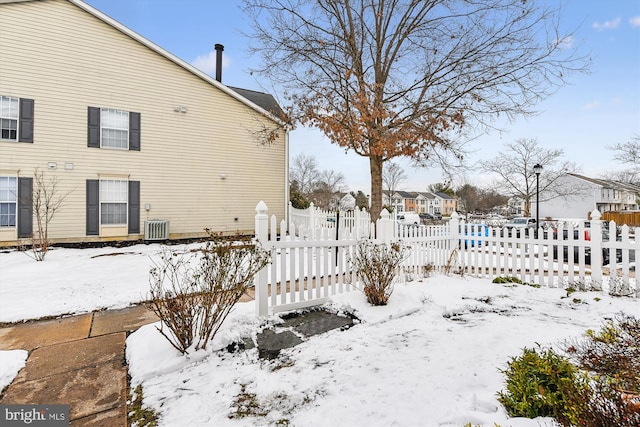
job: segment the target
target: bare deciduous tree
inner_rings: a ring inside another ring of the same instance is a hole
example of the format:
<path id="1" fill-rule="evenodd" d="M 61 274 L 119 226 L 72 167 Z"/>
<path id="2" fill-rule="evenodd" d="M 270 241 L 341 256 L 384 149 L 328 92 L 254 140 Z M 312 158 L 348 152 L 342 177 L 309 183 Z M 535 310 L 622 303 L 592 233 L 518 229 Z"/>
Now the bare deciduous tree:
<path id="1" fill-rule="evenodd" d="M 397 163 L 390 161 L 386 165 L 383 169 L 383 173 L 382 177 L 384 185 L 389 193 L 389 197 L 392 197 L 393 193 L 398 190 L 401 183 L 407 179 L 407 176 L 404 171 Z"/>
<path id="2" fill-rule="evenodd" d="M 45 179 L 43 172 L 36 168 L 34 172 L 34 183 L 32 193 L 32 203 L 33 215 L 36 221 L 36 228 L 31 238 L 32 256 L 36 261 L 44 261 L 45 257 L 48 252 L 50 245 L 48 230 L 51 221 L 56 213 L 62 206 L 64 201 L 70 192 L 60 194 L 59 189 L 59 179 L 55 177 Z"/>
<path id="3" fill-rule="evenodd" d="M 613 159 L 625 164 L 629 164 L 635 168 L 640 168 L 640 135 L 634 135 L 629 142 L 615 144 L 615 145 L 610 148 L 616 152 Z"/>
<path id="4" fill-rule="evenodd" d="M 308 195 L 312 192 L 316 182 L 318 181 L 321 172 L 318 170 L 316 158 L 312 155 L 299 154 L 294 157 L 292 162 L 290 174 L 293 181 L 297 181 L 298 185 L 298 189 L 303 195 Z"/>
<path id="5" fill-rule="evenodd" d="M 331 209 L 336 207 L 333 202 L 336 194 L 345 191 L 345 178 L 342 173 L 331 170 L 323 170 L 318 176 L 317 180 L 313 186 L 313 190 L 310 196 L 315 205 L 323 209 Z"/>
<path id="6" fill-rule="evenodd" d="M 629 165 L 630 167 L 626 169 L 613 171 L 608 173 L 605 178 L 608 179 L 638 185 L 640 185 L 640 135 L 634 135 L 629 142 L 615 144 L 609 148 L 615 151 L 613 159 L 623 164 Z"/>
<path id="7" fill-rule="evenodd" d="M 493 159 L 480 162 L 483 171 L 495 174 L 499 177 L 494 186 L 495 190 L 507 195 L 522 198 L 525 202 L 525 215 L 529 217 L 532 199 L 536 194 L 536 176 L 533 169 L 534 165 L 539 164 L 544 168 L 539 177 L 540 181 L 539 191 L 540 202 L 547 201 L 555 198 L 581 194 L 585 189 L 578 186 L 570 186 L 559 179 L 568 173 L 578 172 L 578 168 L 574 163 L 560 160 L 564 153 L 561 149 L 545 149 L 541 147 L 536 139 L 521 138 L 511 143 L 505 144 L 503 152 Z"/>
<path id="8" fill-rule="evenodd" d="M 245 0 L 245 9 L 253 23 L 252 52 L 262 55 L 263 65 L 254 71 L 271 79 L 272 83 L 285 89 L 292 102 L 292 118 L 303 124 L 318 128 L 334 143 L 369 159 L 371 179 L 371 217 L 375 222 L 382 208 L 382 174 L 384 162 L 402 156 L 412 158 L 418 164 L 428 166 L 443 153 L 461 156 L 461 134 L 470 129 L 477 131 L 495 126 L 494 119 L 501 117 L 512 118 L 533 113 L 535 105 L 566 83 L 567 76 L 572 72 L 585 70 L 589 59 L 579 55 L 572 43 L 572 35 L 559 27 L 561 11 L 555 3 L 514 0 L 407 0 L 385 1 L 357 0 Z"/>

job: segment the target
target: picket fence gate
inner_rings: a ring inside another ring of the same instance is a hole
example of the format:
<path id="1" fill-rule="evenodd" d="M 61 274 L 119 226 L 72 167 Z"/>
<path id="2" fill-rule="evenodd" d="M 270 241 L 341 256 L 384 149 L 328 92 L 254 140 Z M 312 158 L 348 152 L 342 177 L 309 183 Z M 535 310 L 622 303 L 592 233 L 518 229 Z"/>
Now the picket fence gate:
<path id="1" fill-rule="evenodd" d="M 257 274 L 254 280 L 256 299 L 256 313 L 260 316 L 323 304 L 335 294 L 361 290 L 361 285 L 352 264 L 357 252 L 359 242 L 366 239 L 375 244 L 388 244 L 398 240 L 409 250 L 399 275 L 401 280 L 413 280 L 437 272 L 491 279 L 500 276 L 514 276 L 522 281 L 549 287 L 573 287 L 580 290 L 602 290 L 604 279 L 608 280 L 609 291 L 616 294 L 640 297 L 640 288 L 635 273 L 635 258 L 640 252 L 640 228 L 621 227 L 619 238 L 615 238 L 616 223 L 608 224 L 614 238 L 605 241 L 602 236 L 602 222 L 598 211 L 592 212 L 589 230 L 580 223 L 576 238 L 573 229 L 568 229 L 564 240 L 562 227 L 556 231 L 540 229 L 519 232 L 463 222 L 455 212 L 446 224 L 419 227 L 399 225 L 388 211 L 384 209 L 374 228 L 370 222 L 365 224 L 355 217 L 343 216 L 343 220 L 333 222 L 323 219 L 282 221 L 278 222 L 275 215 L 269 217 L 267 205 L 261 201 L 256 207 L 255 227 L 257 243 L 271 254 L 271 263 Z M 609 266 L 602 267 L 603 257 L 609 257 Z M 567 261 L 563 262 L 566 247 Z M 554 260 L 554 246 L 558 255 Z"/>

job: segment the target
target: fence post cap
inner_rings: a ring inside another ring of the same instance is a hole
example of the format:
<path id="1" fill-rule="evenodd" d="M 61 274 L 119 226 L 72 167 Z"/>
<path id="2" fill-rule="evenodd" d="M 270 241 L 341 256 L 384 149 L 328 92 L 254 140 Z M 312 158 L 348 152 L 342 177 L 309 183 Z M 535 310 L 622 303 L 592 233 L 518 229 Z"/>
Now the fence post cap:
<path id="1" fill-rule="evenodd" d="M 453 211 L 453 212 L 450 217 L 452 218 L 450 219 L 455 219 L 455 220 L 459 219 L 460 216 L 459 215 L 457 212 L 458 211 Z"/>
<path id="2" fill-rule="evenodd" d="M 258 204 L 257 204 L 255 209 L 258 214 L 265 214 L 268 212 L 268 208 L 265 202 L 261 200 Z"/>
<path id="3" fill-rule="evenodd" d="M 594 209 L 591 213 L 591 219 L 594 220 L 600 220 L 601 216 L 602 216 L 598 209 Z"/>

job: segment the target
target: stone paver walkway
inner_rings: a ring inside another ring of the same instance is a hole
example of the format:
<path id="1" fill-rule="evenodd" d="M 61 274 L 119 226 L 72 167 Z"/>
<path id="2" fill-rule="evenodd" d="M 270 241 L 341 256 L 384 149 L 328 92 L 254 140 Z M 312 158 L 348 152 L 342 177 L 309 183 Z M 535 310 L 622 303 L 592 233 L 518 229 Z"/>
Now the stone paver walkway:
<path id="1" fill-rule="evenodd" d="M 30 352 L 25 366 L 0 397 L 0 404 L 70 404 L 71 427 L 127 427 L 127 367 L 125 348 L 127 334 L 145 325 L 159 320 L 145 304 L 119 310 L 108 310 L 56 319 L 28 322 L 0 328 L 0 350 L 22 349 Z M 258 334 L 257 343 L 260 357 L 269 359 L 277 356 L 280 350 L 294 346 L 312 336 L 338 328 L 349 328 L 353 323 L 352 319 L 321 311 L 309 311 L 302 315 L 288 317 L 282 325 Z M 250 293 L 242 297 L 241 302 L 251 301 L 255 297 Z"/>
<path id="2" fill-rule="evenodd" d="M 141 305 L 119 310 L 109 310 L 57 319 L 24 323 L 0 329 L 0 350 L 24 349 L 30 352 L 25 366 L 0 398 L 1 404 L 70 404 L 71 426 L 114 427 L 127 426 L 127 369 L 125 355 L 125 342 L 127 333 L 158 319 L 146 306 Z"/>

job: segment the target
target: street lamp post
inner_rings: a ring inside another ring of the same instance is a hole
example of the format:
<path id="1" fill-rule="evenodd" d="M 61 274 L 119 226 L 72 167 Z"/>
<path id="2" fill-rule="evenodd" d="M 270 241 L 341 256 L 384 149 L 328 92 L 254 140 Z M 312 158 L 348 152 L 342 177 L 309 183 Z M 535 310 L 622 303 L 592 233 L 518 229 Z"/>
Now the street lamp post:
<path id="1" fill-rule="evenodd" d="M 536 174 L 536 229 L 539 228 L 539 177 L 543 167 L 539 163 L 535 165 L 534 165 L 533 169 L 535 174 Z"/>

